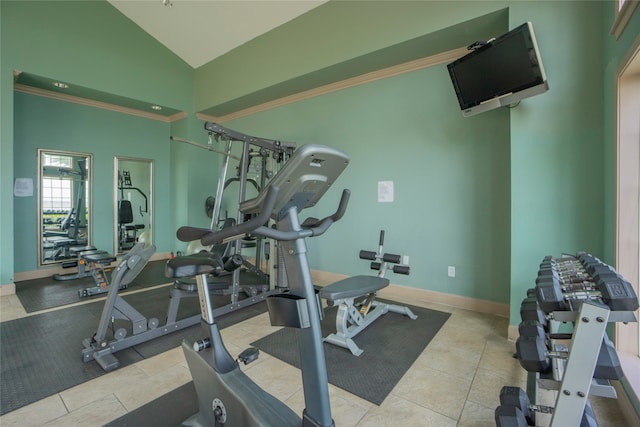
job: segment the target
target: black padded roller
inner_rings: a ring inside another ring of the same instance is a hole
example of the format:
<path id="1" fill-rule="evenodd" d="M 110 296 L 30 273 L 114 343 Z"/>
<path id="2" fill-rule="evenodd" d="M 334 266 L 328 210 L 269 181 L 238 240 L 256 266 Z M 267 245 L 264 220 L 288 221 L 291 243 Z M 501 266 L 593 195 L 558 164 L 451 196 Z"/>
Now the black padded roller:
<path id="1" fill-rule="evenodd" d="M 243 259 L 241 255 L 239 254 L 235 254 L 224 261 L 224 270 L 230 272 L 242 266 L 243 264 Z"/>
<path id="2" fill-rule="evenodd" d="M 371 251 L 361 250 L 359 254 L 359 257 L 362 259 L 375 260 L 377 255 L 376 252 Z"/>
<path id="3" fill-rule="evenodd" d="M 399 274 L 409 275 L 410 273 L 410 267 L 408 266 L 398 265 L 394 265 L 393 268 L 393 272 Z"/>
<path id="4" fill-rule="evenodd" d="M 383 261 L 397 264 L 401 262 L 401 257 L 400 255 L 390 254 L 384 253 L 382 259 L 384 260 Z"/>
<path id="5" fill-rule="evenodd" d="M 381 263 L 377 262 L 372 262 L 370 265 L 370 269 L 375 270 L 380 270 L 381 266 Z"/>

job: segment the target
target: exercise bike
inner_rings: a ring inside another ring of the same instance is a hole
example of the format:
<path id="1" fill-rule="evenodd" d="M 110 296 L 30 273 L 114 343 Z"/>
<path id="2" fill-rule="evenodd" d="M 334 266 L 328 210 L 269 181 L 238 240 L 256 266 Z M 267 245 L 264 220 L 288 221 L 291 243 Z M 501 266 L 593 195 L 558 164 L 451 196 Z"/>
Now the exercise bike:
<path id="1" fill-rule="evenodd" d="M 240 370 L 239 365 L 225 347 L 215 320 L 208 290 L 207 278 L 223 268 L 223 260 L 219 258 L 190 256 L 168 260 L 166 268 L 167 276 L 173 278 L 196 276 L 198 291 L 202 313 L 202 331 L 205 337 L 200 340 L 185 340 L 182 345 L 198 396 L 199 411 L 181 425 L 188 426 L 334 426 L 330 407 L 327 372 L 320 324 L 321 304 L 313 285 L 307 257 L 306 238 L 320 236 L 336 221 L 342 217 L 346 209 L 350 192 L 344 189 L 336 212 L 321 220 L 310 218 L 301 223 L 298 214 L 306 207 L 314 206 L 348 164 L 349 158 L 344 152 L 322 145 L 306 145 L 297 149 L 267 187 L 263 188 L 256 198 L 242 202 L 240 212 L 257 215 L 248 221 L 218 231 L 182 226 L 176 236 L 182 241 L 200 240 L 204 246 L 241 239 L 249 235 L 265 237 L 277 240 L 281 246 L 290 292 L 269 296 L 266 300 L 272 325 L 299 328 L 299 347 L 305 404 L 302 419 L 286 405 L 262 389 Z M 242 353 L 240 359 L 255 359 L 258 351 L 249 349 Z M 271 219 L 275 221 L 273 228 L 265 225 Z"/>

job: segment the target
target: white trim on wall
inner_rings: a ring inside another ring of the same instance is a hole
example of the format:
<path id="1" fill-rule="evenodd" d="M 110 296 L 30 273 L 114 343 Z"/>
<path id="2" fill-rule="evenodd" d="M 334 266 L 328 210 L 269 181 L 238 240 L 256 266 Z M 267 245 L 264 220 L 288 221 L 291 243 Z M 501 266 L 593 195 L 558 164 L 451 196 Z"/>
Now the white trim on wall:
<path id="1" fill-rule="evenodd" d="M 615 15 L 614 22 L 610 31 L 610 34 L 614 35 L 616 39 L 619 39 L 637 8 L 640 3 L 640 1 L 636 0 L 615 0 Z"/>
<path id="2" fill-rule="evenodd" d="M 14 83 L 14 90 L 20 92 L 54 99 L 107 110 L 132 115 L 149 119 L 161 121 L 166 123 L 170 123 L 187 117 L 187 112 L 180 112 L 170 116 L 165 116 L 131 108 L 116 105 L 99 101 L 56 92 L 17 83 Z"/>
<path id="3" fill-rule="evenodd" d="M 196 117 L 201 120 L 222 123 L 242 117 L 322 95 L 387 78 L 430 67 L 453 61 L 469 53 L 466 47 L 459 48 L 385 68 L 311 89 L 287 96 L 221 116 L 213 116 L 197 112 Z"/>

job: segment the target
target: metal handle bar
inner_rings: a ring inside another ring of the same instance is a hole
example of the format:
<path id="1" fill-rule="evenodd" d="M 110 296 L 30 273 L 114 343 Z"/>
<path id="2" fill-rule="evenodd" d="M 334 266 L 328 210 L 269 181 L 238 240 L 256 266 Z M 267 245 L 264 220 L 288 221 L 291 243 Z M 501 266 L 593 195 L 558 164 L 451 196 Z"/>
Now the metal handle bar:
<path id="1" fill-rule="evenodd" d="M 279 187 L 272 185 L 268 189 L 263 208 L 257 216 L 245 222 L 217 231 L 212 231 L 211 229 L 186 226 L 180 227 L 177 232 L 177 238 L 182 241 L 187 242 L 195 240 L 200 240 L 203 246 L 207 246 L 211 245 L 239 239 L 257 229 L 268 221 L 271 213 L 275 206 Z"/>
<path id="2" fill-rule="evenodd" d="M 274 206 L 279 188 L 272 185 L 269 189 L 263 208 L 258 216 L 246 222 L 217 231 L 213 231 L 209 229 L 184 226 L 178 230 L 177 237 L 182 241 L 200 240 L 202 244 L 206 246 L 238 239 L 248 234 L 266 237 L 282 241 L 289 241 L 297 239 L 322 235 L 334 223 L 341 219 L 346 211 L 350 195 L 350 190 L 344 189 L 336 212 L 298 231 L 283 231 L 264 226 L 267 221 Z"/>
<path id="3" fill-rule="evenodd" d="M 228 139 L 236 141 L 241 141 L 274 151 L 282 151 L 293 150 L 296 146 L 296 144 L 291 142 L 286 142 L 251 136 L 242 133 L 225 127 L 213 122 L 206 122 L 205 125 L 206 130 L 219 136 Z"/>
<path id="4" fill-rule="evenodd" d="M 288 231 L 283 231 L 263 226 L 255 230 L 252 234 L 275 239 L 281 241 L 290 241 L 299 238 L 313 237 L 322 235 L 333 223 L 341 219 L 346 211 L 350 195 L 350 190 L 344 189 L 337 209 L 335 213 L 320 220 L 316 221 L 310 225 L 305 225 L 303 229 L 298 231 L 294 230 Z"/>

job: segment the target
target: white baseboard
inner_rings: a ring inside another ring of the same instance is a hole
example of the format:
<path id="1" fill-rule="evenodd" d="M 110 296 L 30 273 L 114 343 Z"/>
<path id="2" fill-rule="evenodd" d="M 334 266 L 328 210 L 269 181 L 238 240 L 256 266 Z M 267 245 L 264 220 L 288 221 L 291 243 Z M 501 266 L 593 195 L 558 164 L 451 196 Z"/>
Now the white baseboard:
<path id="1" fill-rule="evenodd" d="M 8 284 L 0 285 L 0 296 L 14 295 L 16 292 L 15 285 L 14 283 L 10 283 Z"/>
<path id="2" fill-rule="evenodd" d="M 400 299 L 408 303 L 412 301 L 417 301 L 427 303 L 435 303 L 482 313 L 491 314 L 508 318 L 510 314 L 509 304 L 489 301 L 456 295 L 443 293 L 394 284 L 380 291 L 380 296 L 397 300 Z M 347 278 L 348 276 L 340 274 L 326 272 L 313 269 L 311 273 L 314 284 L 322 286 Z"/>

